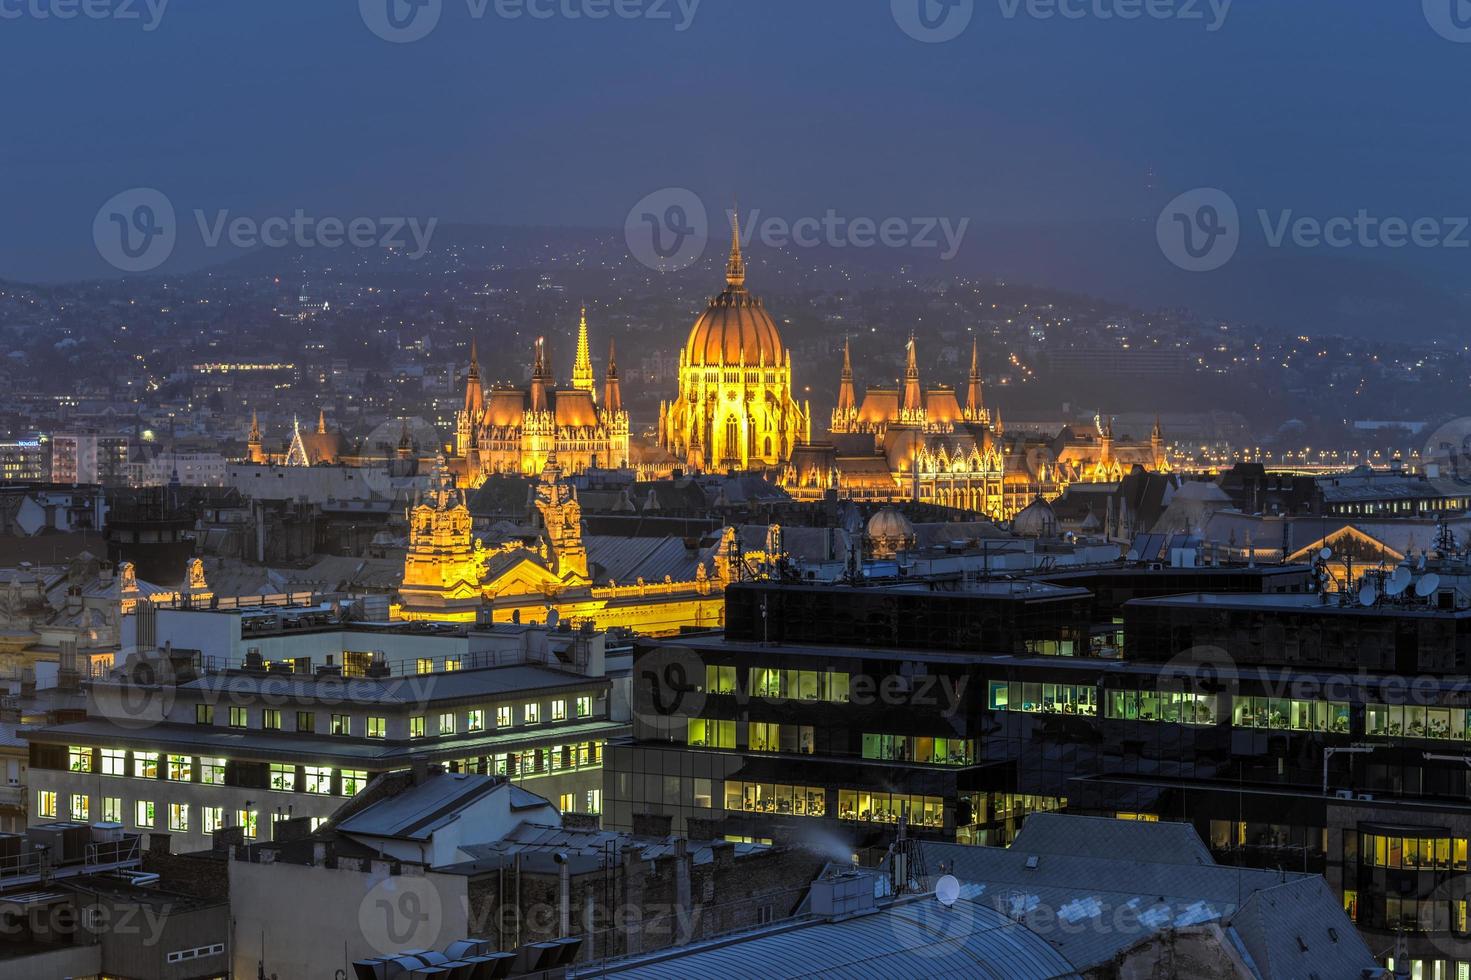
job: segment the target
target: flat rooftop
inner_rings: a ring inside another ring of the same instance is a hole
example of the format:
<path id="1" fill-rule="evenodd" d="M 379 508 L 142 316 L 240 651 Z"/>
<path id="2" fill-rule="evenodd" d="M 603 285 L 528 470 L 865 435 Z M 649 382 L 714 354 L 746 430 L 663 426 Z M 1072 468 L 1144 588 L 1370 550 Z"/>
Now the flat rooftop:
<path id="1" fill-rule="evenodd" d="M 1433 607 L 1425 600 L 1382 600 L 1370 607 L 1359 605 L 1354 596 L 1328 592 L 1326 603 L 1322 593 L 1242 594 L 1236 593 L 1193 593 L 1172 596 L 1132 599 L 1124 607 L 1156 606 L 1253 610 L 1298 611 L 1306 613 L 1384 618 L 1413 617 L 1451 619 L 1471 618 L 1471 609 L 1446 610 Z"/>

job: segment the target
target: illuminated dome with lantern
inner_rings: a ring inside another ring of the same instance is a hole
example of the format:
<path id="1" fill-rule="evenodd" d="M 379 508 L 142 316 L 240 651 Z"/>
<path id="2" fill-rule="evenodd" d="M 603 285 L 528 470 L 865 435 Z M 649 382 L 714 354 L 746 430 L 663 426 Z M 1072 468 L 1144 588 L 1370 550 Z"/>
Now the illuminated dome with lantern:
<path id="1" fill-rule="evenodd" d="M 673 402 L 661 404 L 658 432 L 661 446 L 692 470 L 756 470 L 778 467 L 790 459 L 794 446 L 810 438 L 810 413 L 806 405 L 798 405 L 792 395 L 792 368 L 790 354 L 783 346 L 775 322 L 760 299 L 746 289 L 746 265 L 741 251 L 738 218 L 734 223 L 725 290 L 711 299 L 692 327 L 680 356 L 678 395 Z"/>

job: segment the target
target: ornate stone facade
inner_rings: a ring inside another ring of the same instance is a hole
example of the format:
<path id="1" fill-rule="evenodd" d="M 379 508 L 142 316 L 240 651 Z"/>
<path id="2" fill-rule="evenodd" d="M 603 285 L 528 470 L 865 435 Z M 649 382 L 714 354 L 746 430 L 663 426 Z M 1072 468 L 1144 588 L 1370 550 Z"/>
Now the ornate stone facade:
<path id="1" fill-rule="evenodd" d="M 573 474 L 589 468 L 623 468 L 630 464 L 630 421 L 623 407 L 614 349 L 611 344 L 602 405 L 597 402 L 585 309 L 580 321 L 571 387 L 558 389 L 546 359 L 543 339 L 537 339 L 529 387 L 483 386 L 476 345 L 472 342 L 471 364 L 466 376 L 464 405 L 457 417 L 454 469 L 468 488 L 480 485 L 489 474 L 539 474 L 554 454 L 565 471 Z"/>
<path id="2" fill-rule="evenodd" d="M 790 458 L 798 444 L 810 439 L 810 409 L 797 403 L 792 394 L 793 368 L 789 350 L 784 349 L 776 325 L 761 300 L 746 289 L 746 267 L 741 251 L 737 221 L 727 268 L 727 286 L 697 319 L 680 354 L 678 391 L 674 401 L 661 404 L 658 428 L 660 446 L 691 470 L 708 471 L 780 469 Z"/>

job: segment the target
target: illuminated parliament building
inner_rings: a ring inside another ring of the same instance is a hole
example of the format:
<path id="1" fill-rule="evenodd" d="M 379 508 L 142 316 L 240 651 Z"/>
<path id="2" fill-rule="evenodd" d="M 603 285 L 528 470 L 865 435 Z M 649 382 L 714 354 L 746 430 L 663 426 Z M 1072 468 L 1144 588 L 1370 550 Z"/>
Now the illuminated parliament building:
<path id="1" fill-rule="evenodd" d="M 1115 483 L 1137 466 L 1159 472 L 1170 469 L 1161 427 L 1157 421 L 1147 445 L 1114 440 L 1111 420 L 1099 419 L 1097 436 L 1065 429 L 1054 438 L 1006 434 L 999 409 L 994 412 L 985 404 L 978 346 L 973 347 L 963 406 L 953 386 L 921 384 L 914 338 L 907 343 L 905 375 L 901 386 L 870 386 L 858 400 L 849 346 L 845 343 L 839 393 L 826 442 L 801 444 L 783 472 L 783 485 L 795 499 L 818 499 L 832 490 L 845 499 L 885 501 L 912 500 L 975 511 L 997 520 L 1010 519 L 1038 498 L 1053 500 L 1072 483 Z"/>
<path id="2" fill-rule="evenodd" d="M 544 341 L 538 337 L 529 386 L 483 386 L 477 352 L 473 339 L 463 407 L 457 414 L 454 470 L 463 486 L 476 487 L 492 474 L 538 475 L 544 470 L 550 457 L 556 459 L 564 472 L 577 473 L 590 468 L 621 468 L 630 465 L 629 418 L 623 406 L 614 351 L 611 344 L 601 403 L 597 398 L 585 309 L 581 318 L 570 385 L 558 386 L 546 357 Z"/>
<path id="3" fill-rule="evenodd" d="M 810 440 L 810 407 L 798 404 L 792 394 L 792 363 L 789 351 L 784 348 L 774 320 L 760 299 L 746 288 L 746 266 L 741 252 L 738 220 L 733 223 L 733 237 L 727 268 L 727 288 L 712 299 L 693 325 L 679 359 L 677 395 L 674 401 L 661 404 L 658 431 L 659 445 L 689 470 L 711 471 L 781 469 L 800 443 Z"/>

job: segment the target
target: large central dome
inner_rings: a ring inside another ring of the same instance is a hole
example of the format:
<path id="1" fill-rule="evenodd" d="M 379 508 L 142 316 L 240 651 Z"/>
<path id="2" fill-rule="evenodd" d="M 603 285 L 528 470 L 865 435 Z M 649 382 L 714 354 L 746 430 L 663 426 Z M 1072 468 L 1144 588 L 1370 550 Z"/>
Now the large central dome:
<path id="1" fill-rule="evenodd" d="M 760 300 L 745 288 L 745 266 L 740 250 L 738 222 L 734 228 L 730 258 L 727 267 L 727 289 L 711 300 L 692 328 L 686 346 L 687 363 L 692 366 L 727 366 L 738 367 L 775 366 L 783 362 L 783 349 L 776 325 Z"/>

